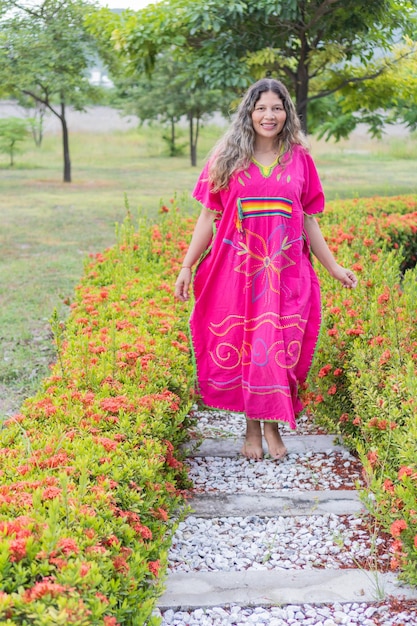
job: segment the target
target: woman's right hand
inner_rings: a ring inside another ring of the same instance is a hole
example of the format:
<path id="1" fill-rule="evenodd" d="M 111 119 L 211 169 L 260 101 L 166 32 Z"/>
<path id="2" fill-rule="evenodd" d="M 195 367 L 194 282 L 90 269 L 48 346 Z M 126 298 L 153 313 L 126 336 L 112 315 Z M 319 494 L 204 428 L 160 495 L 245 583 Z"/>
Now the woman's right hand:
<path id="1" fill-rule="evenodd" d="M 174 293 L 175 297 L 184 302 L 189 300 L 189 290 L 192 276 L 192 272 L 191 268 L 187 267 L 182 267 L 175 283 L 175 289 Z"/>

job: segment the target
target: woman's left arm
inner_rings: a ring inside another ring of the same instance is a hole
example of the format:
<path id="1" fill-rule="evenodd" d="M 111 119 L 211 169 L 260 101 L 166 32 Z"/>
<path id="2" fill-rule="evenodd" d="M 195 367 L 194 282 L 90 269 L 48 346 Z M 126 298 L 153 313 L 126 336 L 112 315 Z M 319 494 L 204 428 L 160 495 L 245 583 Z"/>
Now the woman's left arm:
<path id="1" fill-rule="evenodd" d="M 355 288 L 357 284 L 357 278 L 353 272 L 344 268 L 338 264 L 330 250 L 324 238 L 317 220 L 312 216 L 304 214 L 304 227 L 310 241 L 311 249 L 314 255 L 323 266 L 329 273 L 333 277 L 338 280 L 347 288 Z"/>

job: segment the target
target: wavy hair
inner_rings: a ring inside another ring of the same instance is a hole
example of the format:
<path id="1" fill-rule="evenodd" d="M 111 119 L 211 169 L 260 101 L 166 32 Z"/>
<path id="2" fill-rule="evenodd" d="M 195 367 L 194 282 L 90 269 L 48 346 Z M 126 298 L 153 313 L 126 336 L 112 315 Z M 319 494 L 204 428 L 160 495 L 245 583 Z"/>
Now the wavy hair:
<path id="1" fill-rule="evenodd" d="M 285 154 L 285 160 L 291 158 L 292 146 L 296 144 L 301 145 L 307 149 L 307 140 L 301 129 L 300 122 L 293 102 L 287 89 L 281 81 L 269 78 L 263 78 L 252 85 L 242 99 L 229 129 L 214 147 L 209 158 L 209 179 L 214 192 L 227 188 L 230 178 L 235 172 L 246 169 L 249 165 L 253 156 L 256 136 L 252 122 L 252 114 L 258 101 L 263 93 L 274 92 L 282 101 L 286 114 L 286 120 L 282 130 L 276 139 L 281 163 Z"/>

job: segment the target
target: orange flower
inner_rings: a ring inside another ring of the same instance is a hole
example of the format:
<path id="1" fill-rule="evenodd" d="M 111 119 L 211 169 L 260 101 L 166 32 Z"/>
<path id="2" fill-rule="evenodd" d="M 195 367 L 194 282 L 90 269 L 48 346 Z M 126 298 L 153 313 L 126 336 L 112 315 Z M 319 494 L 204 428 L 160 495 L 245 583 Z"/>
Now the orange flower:
<path id="1" fill-rule="evenodd" d="M 373 467 L 375 466 L 378 460 L 378 453 L 375 451 L 369 451 L 367 455 L 368 460 L 372 468 Z"/>
<path id="2" fill-rule="evenodd" d="M 391 494 L 394 494 L 394 486 L 391 480 L 390 479 L 386 479 L 383 484 L 383 490 Z"/>
<path id="3" fill-rule="evenodd" d="M 392 523 L 390 528 L 390 532 L 393 537 L 398 537 L 400 536 L 402 531 L 407 529 L 407 524 L 405 520 L 403 519 L 399 519 L 401 520 L 397 520 Z"/>

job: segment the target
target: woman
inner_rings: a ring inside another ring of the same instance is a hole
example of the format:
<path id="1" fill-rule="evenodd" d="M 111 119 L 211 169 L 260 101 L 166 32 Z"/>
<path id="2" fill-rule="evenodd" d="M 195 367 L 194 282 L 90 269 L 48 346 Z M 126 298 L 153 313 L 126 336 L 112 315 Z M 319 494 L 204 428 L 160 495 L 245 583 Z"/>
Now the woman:
<path id="1" fill-rule="evenodd" d="M 316 168 L 307 147 L 293 103 L 285 86 L 277 80 L 265 78 L 252 85 L 243 98 L 230 128 L 214 149 L 196 184 L 193 195 L 203 206 L 175 286 L 175 296 L 184 301 L 188 299 L 193 265 L 200 259 L 194 278 L 195 306 L 189 321 L 196 364 L 197 390 L 206 406 L 245 413 L 247 428 L 242 454 L 251 459 L 261 459 L 263 455 L 261 420 L 269 453 L 273 459 L 283 459 L 287 451 L 279 433 L 278 421 L 287 422 L 294 430 L 296 414 L 303 408 L 297 394 L 299 385 L 305 380 L 311 364 L 320 328 L 320 297 L 319 284 L 311 262 L 310 250 L 330 274 L 348 288 L 356 287 L 356 276 L 338 264 L 327 246 L 314 215 L 321 213 L 324 207 L 324 196 Z"/>

